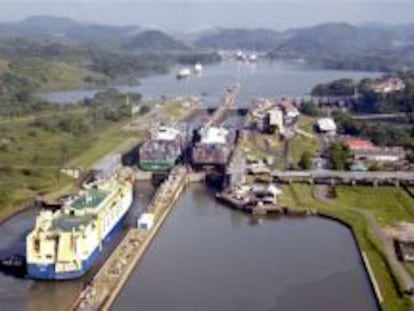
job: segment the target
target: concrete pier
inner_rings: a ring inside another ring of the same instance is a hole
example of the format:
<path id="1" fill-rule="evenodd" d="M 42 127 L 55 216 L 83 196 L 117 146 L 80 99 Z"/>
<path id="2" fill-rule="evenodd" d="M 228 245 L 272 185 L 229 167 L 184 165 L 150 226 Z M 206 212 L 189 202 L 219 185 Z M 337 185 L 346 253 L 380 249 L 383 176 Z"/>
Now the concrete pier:
<path id="1" fill-rule="evenodd" d="M 147 212 L 154 215 L 155 222 L 153 227 L 148 231 L 135 228 L 131 228 L 118 246 L 91 282 L 80 295 L 71 308 L 73 310 L 108 310 L 112 305 L 133 271 L 136 265 L 142 257 L 166 219 L 184 189 L 187 182 L 187 170 L 183 167 L 176 167 L 171 173 L 166 181 L 159 188 L 148 208 Z"/>
<path id="2" fill-rule="evenodd" d="M 214 111 L 213 115 L 209 118 L 208 122 L 204 125 L 205 127 L 216 126 L 224 117 L 226 112 L 230 109 L 235 107 L 236 105 L 237 96 L 238 96 L 240 89 L 240 87 L 241 86 L 237 85 L 232 88 L 227 90 L 227 92 L 221 105 Z"/>

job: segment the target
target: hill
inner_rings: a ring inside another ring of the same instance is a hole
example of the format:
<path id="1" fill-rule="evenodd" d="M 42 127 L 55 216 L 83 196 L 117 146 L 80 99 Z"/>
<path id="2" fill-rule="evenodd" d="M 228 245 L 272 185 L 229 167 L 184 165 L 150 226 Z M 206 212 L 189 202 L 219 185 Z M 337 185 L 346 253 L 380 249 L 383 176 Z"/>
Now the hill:
<path id="1" fill-rule="evenodd" d="M 383 71 L 391 71 L 404 69 L 410 67 L 414 64 L 414 60 L 413 53 L 406 49 L 409 45 L 411 32 L 407 28 L 403 31 L 400 27 L 355 26 L 343 23 L 328 23 L 309 28 L 291 30 L 289 37 L 269 53 L 270 57 L 276 59 L 283 59 L 300 58 L 305 60 L 310 64 L 335 69 L 349 69 Z"/>
<path id="2" fill-rule="evenodd" d="M 119 43 L 128 36 L 140 30 L 139 26 L 111 26 L 88 23 L 84 23 L 73 20 L 69 18 L 49 16 L 43 15 L 45 16 L 31 16 L 21 21 L 9 23 L 4 23 L 0 24 L 0 29 L 10 37 L 49 37 L 73 42 L 104 42 Z"/>
<path id="3" fill-rule="evenodd" d="M 277 47 L 281 39 L 281 34 L 273 30 L 261 29 L 255 29 L 251 30 L 247 29 L 219 29 L 218 31 L 205 33 L 195 40 L 195 44 L 197 47 L 219 49 L 239 49 L 262 50 L 269 50 Z"/>
<path id="4" fill-rule="evenodd" d="M 122 46 L 129 51 L 136 52 L 151 52 L 149 51 L 163 52 L 186 51 L 190 50 L 190 47 L 184 43 L 160 31 L 154 30 L 145 31 L 128 39 Z"/>

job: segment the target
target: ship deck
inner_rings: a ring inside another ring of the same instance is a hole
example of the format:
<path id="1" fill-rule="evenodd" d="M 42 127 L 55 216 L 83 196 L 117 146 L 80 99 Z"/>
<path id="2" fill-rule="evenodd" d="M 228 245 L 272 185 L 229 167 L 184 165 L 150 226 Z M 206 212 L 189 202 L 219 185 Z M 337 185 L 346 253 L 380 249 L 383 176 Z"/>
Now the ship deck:
<path id="1" fill-rule="evenodd" d="M 106 197 L 108 194 L 108 192 L 101 190 L 91 188 L 93 189 L 88 189 L 87 191 L 77 198 L 72 202 L 71 207 L 78 210 L 86 208 L 95 208 L 99 206 Z"/>
<path id="2" fill-rule="evenodd" d="M 85 214 L 87 215 L 77 216 L 65 215 L 61 215 L 54 219 L 52 225 L 52 230 L 60 231 L 61 232 L 67 232 L 78 231 L 82 228 L 80 227 L 85 227 L 94 219 L 94 215 L 90 214 Z"/>

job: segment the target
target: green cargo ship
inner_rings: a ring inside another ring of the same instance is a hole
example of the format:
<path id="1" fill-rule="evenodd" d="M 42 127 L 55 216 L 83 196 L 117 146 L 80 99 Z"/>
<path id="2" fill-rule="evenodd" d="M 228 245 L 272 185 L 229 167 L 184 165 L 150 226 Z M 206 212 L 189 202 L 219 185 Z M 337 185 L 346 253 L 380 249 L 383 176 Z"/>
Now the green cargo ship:
<path id="1" fill-rule="evenodd" d="M 139 150 L 139 166 L 142 170 L 149 171 L 167 171 L 172 169 L 179 161 L 182 155 L 187 142 L 187 133 L 185 125 L 176 124 L 170 125 L 158 124 L 149 130 L 148 138 L 141 146 Z"/>
<path id="2" fill-rule="evenodd" d="M 170 170 L 175 166 L 176 162 L 174 161 L 140 161 L 139 164 L 140 169 L 144 170 L 145 171 L 166 171 Z"/>

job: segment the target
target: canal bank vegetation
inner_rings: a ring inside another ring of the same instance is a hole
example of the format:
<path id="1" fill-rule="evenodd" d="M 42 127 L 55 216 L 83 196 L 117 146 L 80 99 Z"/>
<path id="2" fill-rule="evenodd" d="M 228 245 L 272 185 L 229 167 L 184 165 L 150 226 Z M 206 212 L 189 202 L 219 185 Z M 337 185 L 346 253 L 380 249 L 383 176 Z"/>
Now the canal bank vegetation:
<path id="1" fill-rule="evenodd" d="M 198 103 L 185 104 L 181 101 L 173 101 L 165 100 L 148 103 L 141 101 L 141 95 L 132 93 L 123 94 L 113 89 L 109 89 L 96 94 L 94 98 L 77 104 L 64 106 L 48 106 L 48 110 L 33 114 L 26 114 L 13 117 L 0 117 L 0 220 L 16 211 L 38 196 L 50 196 L 64 188 L 69 191 L 73 183 L 72 179 L 61 173 L 61 168 L 78 168 L 82 170 L 90 169 L 96 162 L 110 152 L 125 153 L 132 149 L 143 139 L 145 130 L 158 121 L 177 121 L 189 116 Z M 132 115 L 134 109 L 137 113 Z"/>
<path id="2" fill-rule="evenodd" d="M 383 304 L 384 310 L 398 311 L 403 310 L 410 310 L 410 303 L 408 298 L 402 294 L 404 287 L 400 278 L 392 268 L 386 258 L 384 247 L 375 232 L 368 218 L 371 213 L 383 230 L 401 221 L 414 221 L 413 199 L 400 188 L 384 187 L 380 188 L 360 187 L 349 187 L 341 186 L 334 189 L 332 195 L 328 193 L 320 194 L 314 186 L 302 185 L 283 186 L 283 194 L 280 199 L 282 205 L 295 209 L 315 209 L 322 214 L 339 220 L 347 224 L 352 228 L 361 249 L 367 256 L 372 267 L 377 282 L 384 300 Z"/>
<path id="3" fill-rule="evenodd" d="M 44 195 L 58 190 L 65 186 L 70 184 L 71 180 L 59 171 L 73 159 L 82 155 L 87 159 L 82 164 L 92 164 L 92 160 L 96 160 L 111 150 L 118 144 L 125 140 L 125 135 L 121 133 L 121 128 L 131 117 L 131 104 L 126 101 L 126 96 L 113 90 L 109 90 L 98 94 L 90 101 L 76 105 L 60 107 L 51 105 L 46 111 L 42 111 L 34 115 L 26 114 L 20 116 L 0 118 L 0 131 L 1 135 L 0 146 L 0 211 L 5 213 L 24 205 L 31 199 L 39 195 Z M 140 96 L 130 94 L 131 98 L 140 101 Z"/>

